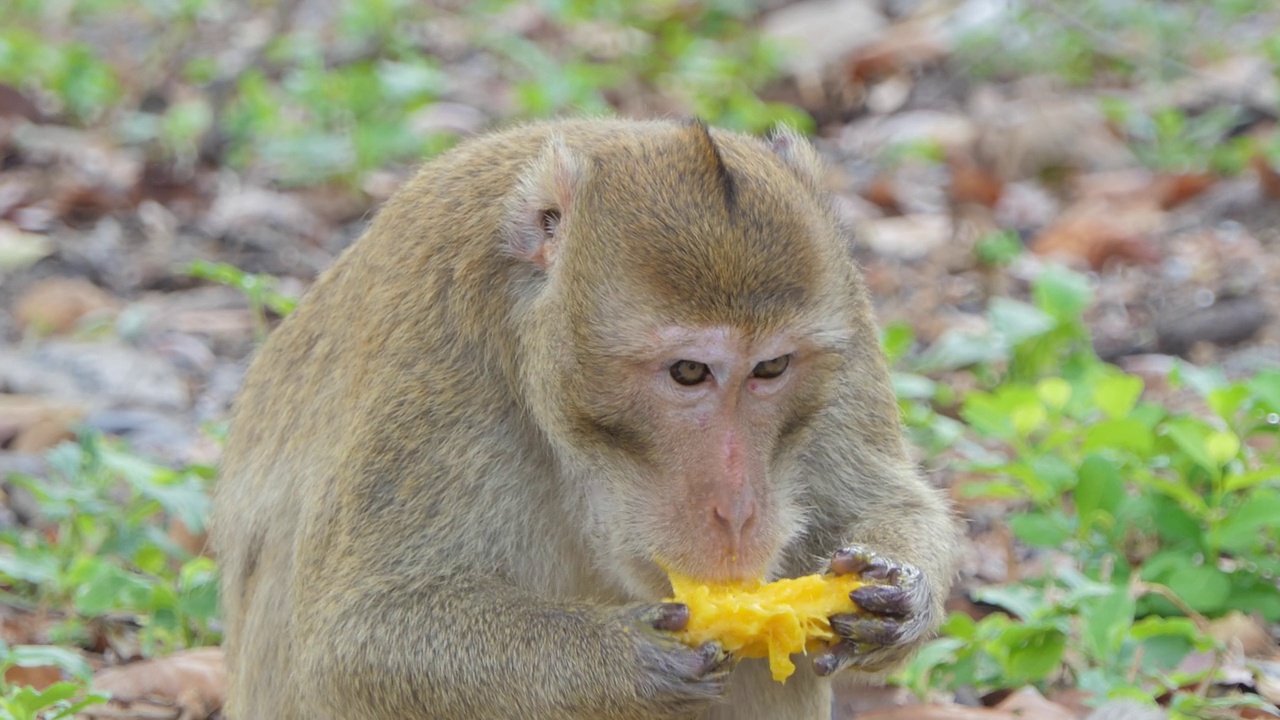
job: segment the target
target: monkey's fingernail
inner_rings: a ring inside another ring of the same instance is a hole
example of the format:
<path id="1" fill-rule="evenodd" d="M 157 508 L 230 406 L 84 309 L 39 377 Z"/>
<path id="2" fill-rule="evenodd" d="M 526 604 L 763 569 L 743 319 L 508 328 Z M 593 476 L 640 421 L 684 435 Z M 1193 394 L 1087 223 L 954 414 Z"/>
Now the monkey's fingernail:
<path id="1" fill-rule="evenodd" d="M 852 548 L 847 548 L 836 551 L 831 562 L 831 571 L 837 575 L 856 574 L 863 573 L 868 564 L 869 558 L 867 554 Z"/>
<path id="2" fill-rule="evenodd" d="M 834 653 L 829 652 L 821 655 L 815 659 L 813 665 L 816 673 L 820 676 L 824 677 L 833 673 L 838 667 L 839 661 Z"/>
<path id="3" fill-rule="evenodd" d="M 689 621 L 689 610 L 687 606 L 681 603 L 664 603 L 658 606 L 656 616 L 652 624 L 655 629 L 672 632 L 684 629 Z"/>
<path id="4" fill-rule="evenodd" d="M 709 670 L 718 667 L 728 660 L 729 654 L 722 646 L 719 642 L 712 641 L 702 645 L 699 649 L 699 653 L 703 660 L 703 666 Z"/>
<path id="5" fill-rule="evenodd" d="M 877 580 L 890 581 L 896 580 L 899 573 L 898 568 L 883 557 L 875 556 L 868 559 L 861 571 L 861 576 L 865 578 Z"/>

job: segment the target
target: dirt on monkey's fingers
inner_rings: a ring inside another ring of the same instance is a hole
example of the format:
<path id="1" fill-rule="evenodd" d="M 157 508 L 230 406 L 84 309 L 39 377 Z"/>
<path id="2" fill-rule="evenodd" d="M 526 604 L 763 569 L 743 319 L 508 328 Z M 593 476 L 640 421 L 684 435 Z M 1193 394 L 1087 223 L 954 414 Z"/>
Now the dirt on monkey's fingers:
<path id="1" fill-rule="evenodd" d="M 669 573 L 675 600 L 689 607 L 689 622 L 677 636 L 687 644 L 695 645 L 710 641 L 719 641 L 726 650 L 739 657 L 751 658 L 768 657 L 773 680 L 783 682 L 795 672 L 795 666 L 789 656 L 823 647 L 837 637 L 830 623 L 830 616 L 852 614 L 860 611 L 850 597 L 850 592 L 869 584 L 857 575 L 815 575 L 783 579 L 770 583 L 706 584 L 675 573 Z"/>

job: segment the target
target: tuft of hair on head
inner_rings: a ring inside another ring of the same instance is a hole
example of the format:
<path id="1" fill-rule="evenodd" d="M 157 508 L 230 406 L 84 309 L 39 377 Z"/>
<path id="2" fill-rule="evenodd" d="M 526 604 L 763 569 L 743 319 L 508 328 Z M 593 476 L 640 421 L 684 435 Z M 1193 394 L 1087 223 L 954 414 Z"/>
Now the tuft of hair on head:
<path id="1" fill-rule="evenodd" d="M 737 206 L 737 191 L 735 179 L 725 165 L 720 151 L 711 134 L 707 124 L 699 118 L 693 118 L 686 122 L 692 133 L 696 145 L 702 154 L 706 166 L 711 172 L 721 192 L 727 210 L 731 213 L 735 211 Z"/>
<path id="2" fill-rule="evenodd" d="M 811 142 L 791 126 L 779 124 L 770 132 L 767 142 L 771 150 L 802 184 L 812 192 L 822 194 L 826 169 L 824 163 Z"/>
<path id="3" fill-rule="evenodd" d="M 507 201 L 505 237 L 508 253 L 533 265 L 544 272 L 552 267 L 559 251 L 564 229 L 574 211 L 574 204 L 584 171 L 582 162 L 568 147 L 561 136 L 555 134 L 546 141 L 541 151 L 520 176 L 514 191 Z"/>

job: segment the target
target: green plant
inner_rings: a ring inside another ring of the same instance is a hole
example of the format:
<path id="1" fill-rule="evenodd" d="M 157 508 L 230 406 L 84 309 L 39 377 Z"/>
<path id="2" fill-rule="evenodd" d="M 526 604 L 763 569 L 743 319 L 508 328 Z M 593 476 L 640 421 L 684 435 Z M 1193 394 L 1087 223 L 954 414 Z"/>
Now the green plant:
<path id="1" fill-rule="evenodd" d="M 1037 684 L 1071 683 L 1100 699 L 1127 696 L 1146 700 L 1170 692 L 1173 717 L 1198 717 L 1219 707 L 1266 704 L 1254 697 L 1213 698 L 1183 689 L 1208 679 L 1176 670 L 1188 652 L 1213 649 L 1197 623 L 1236 609 L 1280 621 L 1280 558 L 1280 372 L 1265 372 L 1235 383 L 1181 364 L 1167 381 L 1196 389 L 1205 400 L 1202 412 L 1175 411 L 1143 398 L 1144 380 L 1104 363 L 1093 354 L 1081 316 L 1092 298 L 1087 280 L 1066 270 L 1048 269 L 1032 284 L 1032 304 L 996 297 L 988 306 L 986 332 L 944 335 L 920 357 L 908 357 L 913 340 L 907 328 L 888 327 L 883 342 L 890 358 L 916 372 L 899 372 L 897 385 L 909 428 L 930 430 L 937 408 L 958 405 L 962 433 L 951 440 L 951 463 L 976 480 L 958 488 L 964 496 L 999 500 L 1015 508 L 1006 524 L 1031 551 L 1064 559 L 1053 571 L 1015 586 L 981 589 L 973 598 L 1002 610 L 977 621 L 963 614 L 949 618 L 941 639 L 927 647 L 897 679 L 918 693 L 969 686 L 981 692 Z M 956 402 L 923 373 L 964 369 L 970 370 L 981 385 Z"/>
<path id="2" fill-rule="evenodd" d="M 1108 98 L 1103 101 L 1104 112 L 1128 137 L 1130 145 L 1140 160 L 1148 167 L 1159 171 L 1181 173 L 1209 171 L 1229 175 L 1239 173 L 1245 166 L 1252 151 L 1252 142 L 1246 137 L 1228 138 L 1229 129 L 1239 120 L 1239 110 L 1229 107 L 1217 107 L 1197 115 L 1189 115 L 1179 108 L 1166 108 L 1150 113 L 1139 112 L 1119 98 Z"/>
<path id="3" fill-rule="evenodd" d="M 177 471 L 152 463 L 111 444 L 93 432 L 84 432 L 77 443 L 65 443 L 47 453 L 52 476 L 41 480 L 14 474 L 8 481 L 32 495 L 40 510 L 40 527 L 11 529 L 0 534 L 0 576 L 8 604 L 51 611 L 66 618 L 58 633 L 71 641 L 83 634 L 85 621 L 121 610 L 135 616 L 142 627 L 140 639 L 148 653 L 217 640 L 212 623 L 217 614 L 216 568 L 208 558 L 188 556 L 166 533 L 167 522 L 179 519 L 192 533 L 202 532 L 208 512 L 207 485 L 212 476 L 212 467 L 191 467 Z"/>
<path id="4" fill-rule="evenodd" d="M 106 701 L 108 696 L 97 693 L 86 693 L 85 687 L 91 674 L 90 666 L 80 655 L 67 649 L 51 646 L 10 646 L 0 641 L 0 674 L 12 667 L 54 666 L 73 676 L 75 681 L 60 681 L 40 690 L 25 686 L 5 686 L 0 701 L 0 720 L 55 720 L 72 717 L 81 710 Z"/>
<path id="5" fill-rule="evenodd" d="M 296 308 L 297 299 L 283 295 L 277 291 L 278 281 L 270 275 L 247 273 L 227 263 L 218 263 L 201 260 L 196 260 L 186 266 L 184 272 L 189 276 L 206 280 L 239 290 L 249 300 L 254 321 L 255 335 L 260 343 L 267 335 L 267 311 L 281 317 L 286 316 Z"/>

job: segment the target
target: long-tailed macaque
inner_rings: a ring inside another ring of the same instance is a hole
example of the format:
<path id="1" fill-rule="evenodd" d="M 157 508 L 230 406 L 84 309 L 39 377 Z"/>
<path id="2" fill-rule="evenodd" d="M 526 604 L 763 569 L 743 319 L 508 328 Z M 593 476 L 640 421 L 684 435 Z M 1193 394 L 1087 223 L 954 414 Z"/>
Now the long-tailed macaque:
<path id="1" fill-rule="evenodd" d="M 342 255 L 261 348 L 237 402 L 216 494 L 213 541 L 223 563 L 231 720 L 827 718 L 832 704 L 828 677 L 840 670 L 872 680 L 911 654 L 937 626 L 952 579 L 958 536 L 945 500 L 922 480 L 908 454 L 867 294 L 810 144 L 786 131 L 766 141 L 693 123 L 583 120 L 527 125 L 470 141 L 430 162 L 386 204 L 365 235 Z M 841 641 L 797 661 L 800 668 L 784 685 L 771 680 L 764 660 L 730 658 L 715 644 L 687 648 L 672 635 L 689 619 L 686 606 L 661 602 L 671 591 L 659 564 L 708 581 L 856 571 L 878 581 L 852 594 L 865 613 L 833 617 Z"/>

